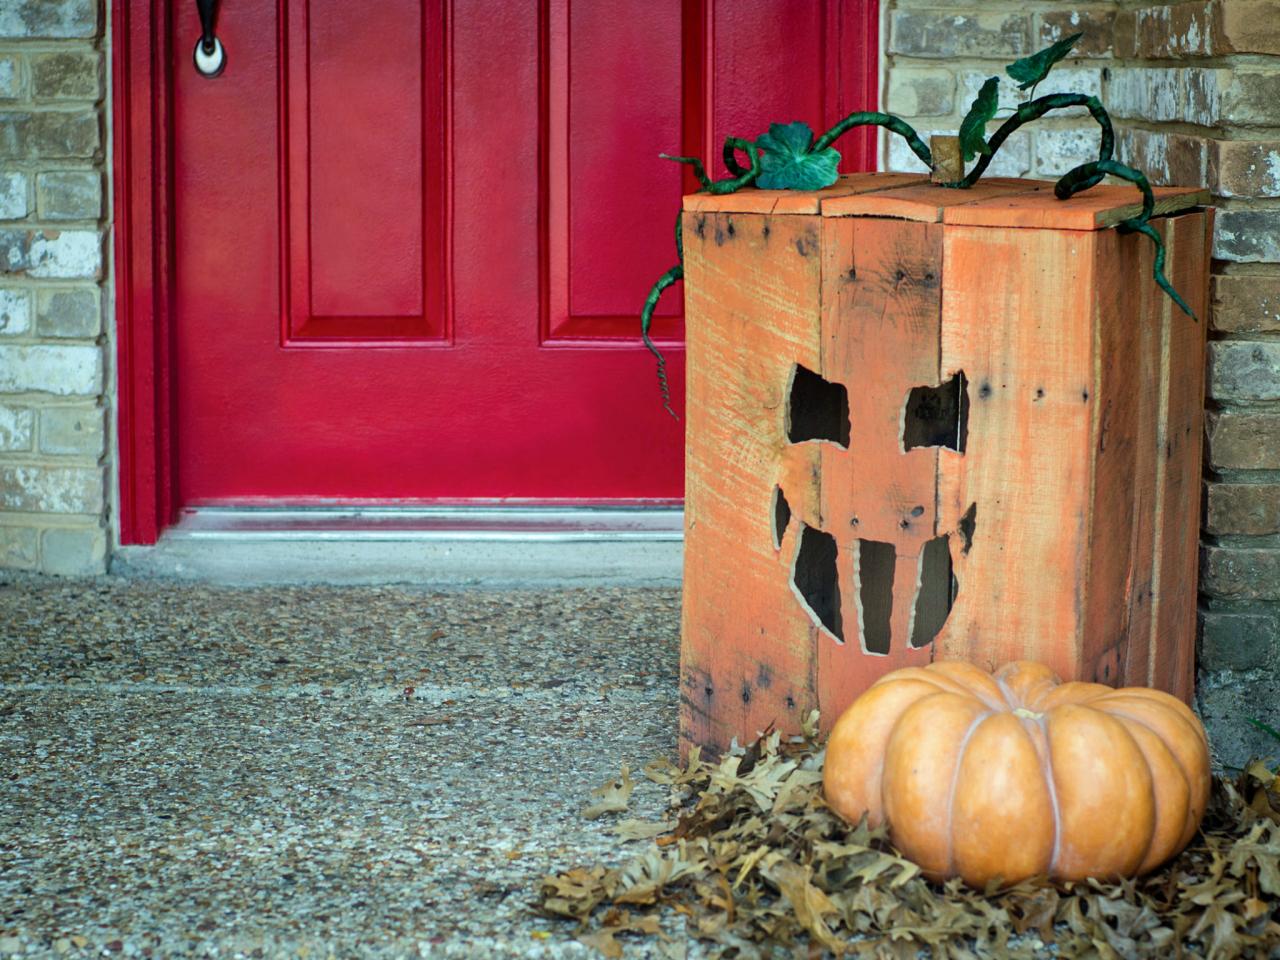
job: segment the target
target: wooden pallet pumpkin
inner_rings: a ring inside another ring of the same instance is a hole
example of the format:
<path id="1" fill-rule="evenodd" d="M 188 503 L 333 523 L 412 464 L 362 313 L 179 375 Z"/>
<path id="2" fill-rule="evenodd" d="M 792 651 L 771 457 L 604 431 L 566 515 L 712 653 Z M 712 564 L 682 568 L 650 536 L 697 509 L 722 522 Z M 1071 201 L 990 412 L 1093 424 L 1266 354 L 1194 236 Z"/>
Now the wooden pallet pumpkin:
<path id="1" fill-rule="evenodd" d="M 828 727 L 878 676 L 937 658 L 966 659 L 990 668 L 1014 659 L 1042 660 L 1065 678 L 1159 687 L 1187 700 L 1192 692 L 1206 298 L 1212 215 L 1202 190 L 1157 189 L 1157 226 L 1168 249 L 1167 275 L 1201 319 L 1188 318 L 1151 282 L 1153 246 L 1144 238 L 1107 229 L 1138 210 L 1131 187 L 1103 187 L 1060 202 L 1047 182 L 991 178 L 968 190 L 944 189 L 912 174 L 855 174 L 813 194 L 758 190 L 686 197 L 683 229 L 688 366 L 685 575 L 682 651 L 682 745 L 720 748 L 771 726 L 793 732 L 814 708 Z"/>

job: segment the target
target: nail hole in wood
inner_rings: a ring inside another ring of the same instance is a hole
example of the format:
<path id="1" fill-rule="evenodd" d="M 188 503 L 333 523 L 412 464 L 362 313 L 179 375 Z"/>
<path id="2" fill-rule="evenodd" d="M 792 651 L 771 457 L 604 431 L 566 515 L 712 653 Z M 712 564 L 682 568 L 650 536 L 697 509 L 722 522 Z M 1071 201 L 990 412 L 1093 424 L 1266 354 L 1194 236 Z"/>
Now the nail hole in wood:
<path id="1" fill-rule="evenodd" d="M 796 365 L 792 377 L 787 414 L 787 434 L 790 442 L 795 443 L 811 440 L 823 440 L 833 442 L 847 449 L 850 439 L 849 400 L 847 388 L 841 384 L 831 382 L 800 365 Z"/>
<path id="2" fill-rule="evenodd" d="M 801 528 L 797 553 L 793 571 L 793 584 L 814 622 L 827 630 L 839 642 L 844 643 L 841 619 L 841 607 L 837 567 L 837 544 L 833 536 L 804 524 Z"/>
<path id="3" fill-rule="evenodd" d="M 912 388 L 908 393 L 903 428 L 903 452 L 919 447 L 945 447 L 963 453 L 967 443 L 967 424 L 968 406 L 967 383 L 962 370 L 940 386 L 921 386 Z"/>

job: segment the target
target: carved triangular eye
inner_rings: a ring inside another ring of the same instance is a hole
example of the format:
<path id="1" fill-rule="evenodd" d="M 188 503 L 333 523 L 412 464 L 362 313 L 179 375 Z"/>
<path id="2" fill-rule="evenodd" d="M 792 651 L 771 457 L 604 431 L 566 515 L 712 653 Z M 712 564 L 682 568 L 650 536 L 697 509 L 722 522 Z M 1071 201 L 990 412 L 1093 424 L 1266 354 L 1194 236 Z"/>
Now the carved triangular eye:
<path id="1" fill-rule="evenodd" d="M 832 382 L 797 363 L 794 369 L 789 392 L 787 414 L 787 434 L 789 442 L 796 443 L 811 440 L 823 440 L 833 442 L 847 448 L 850 441 L 850 424 L 848 391 L 844 385 Z"/>

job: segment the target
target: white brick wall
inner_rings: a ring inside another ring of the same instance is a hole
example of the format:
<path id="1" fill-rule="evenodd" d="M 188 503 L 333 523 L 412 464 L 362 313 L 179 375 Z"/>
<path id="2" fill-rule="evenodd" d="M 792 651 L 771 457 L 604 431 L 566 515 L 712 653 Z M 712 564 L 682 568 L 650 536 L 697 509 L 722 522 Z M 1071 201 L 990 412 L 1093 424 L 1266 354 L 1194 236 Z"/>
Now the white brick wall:
<path id="1" fill-rule="evenodd" d="M 101 573 L 106 565 L 109 521 L 106 470 L 109 455 L 107 377 L 108 343 L 99 286 L 106 273 L 105 226 L 109 212 L 105 177 L 105 63 L 101 30 L 105 19 L 101 0 L 0 0 L 0 566 L 73 575 Z"/>

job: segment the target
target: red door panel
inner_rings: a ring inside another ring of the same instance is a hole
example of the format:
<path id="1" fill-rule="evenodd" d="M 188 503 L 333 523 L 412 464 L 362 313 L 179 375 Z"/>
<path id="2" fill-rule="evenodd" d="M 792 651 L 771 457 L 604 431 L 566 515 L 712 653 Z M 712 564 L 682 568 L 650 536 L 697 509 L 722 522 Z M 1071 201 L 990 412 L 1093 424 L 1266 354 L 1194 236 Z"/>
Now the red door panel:
<path id="1" fill-rule="evenodd" d="M 447 332 L 444 294 L 445 94 L 446 24 L 441 0 L 380 0 L 374 17 L 364 5 L 330 0 L 289 0 L 285 22 L 281 139 L 284 147 L 279 185 L 287 198 L 285 222 L 288 322 L 282 333 L 285 342 L 314 339 L 446 338 Z"/>
<path id="2" fill-rule="evenodd" d="M 186 505 L 274 500 L 665 499 L 682 495 L 682 427 L 661 409 L 651 358 L 638 342 L 636 315 L 650 283 L 675 260 L 671 226 L 689 175 L 655 156 L 661 151 L 717 156 L 725 133 L 755 137 L 772 120 L 807 119 L 816 129 L 856 106 L 863 78 L 865 2 L 795 0 L 546 0 L 541 4 L 488 0 L 281 1 L 222 5 L 218 32 L 228 52 L 228 69 L 215 80 L 201 78 L 189 62 L 198 21 L 175 13 L 172 67 L 176 501 Z M 675 397 L 684 394 L 679 288 L 665 300 L 656 327 L 668 352 Z M 860 151 L 844 143 L 851 170 Z"/>

